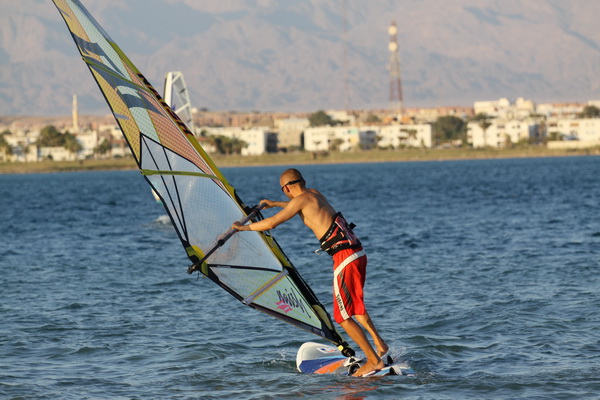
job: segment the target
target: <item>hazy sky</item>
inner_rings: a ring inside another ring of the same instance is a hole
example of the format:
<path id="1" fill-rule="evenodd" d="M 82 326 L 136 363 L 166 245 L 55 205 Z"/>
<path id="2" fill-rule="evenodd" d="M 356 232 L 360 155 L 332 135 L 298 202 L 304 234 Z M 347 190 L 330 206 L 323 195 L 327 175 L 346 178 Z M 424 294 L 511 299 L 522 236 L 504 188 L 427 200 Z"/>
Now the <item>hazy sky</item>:
<path id="1" fill-rule="evenodd" d="M 155 86 L 161 88 L 164 75 L 169 70 L 183 70 L 195 106 L 213 109 L 310 111 L 323 108 L 384 108 L 389 105 L 389 58 L 387 29 L 392 20 L 397 21 L 404 101 L 407 106 L 469 105 L 478 100 L 526 97 L 538 102 L 581 101 L 600 98 L 600 31 L 597 27 L 600 1 L 592 0 L 375 0 L 349 0 L 345 1 L 305 0 L 286 1 L 272 0 L 103 0 L 83 2 L 102 26 Z M 43 114 L 69 113 L 72 93 L 78 93 L 83 111 L 104 113 L 103 99 L 81 60 L 56 8 L 47 0 L 0 1 L 0 114 L 38 113 Z M 346 15 L 346 32 L 342 21 Z"/>

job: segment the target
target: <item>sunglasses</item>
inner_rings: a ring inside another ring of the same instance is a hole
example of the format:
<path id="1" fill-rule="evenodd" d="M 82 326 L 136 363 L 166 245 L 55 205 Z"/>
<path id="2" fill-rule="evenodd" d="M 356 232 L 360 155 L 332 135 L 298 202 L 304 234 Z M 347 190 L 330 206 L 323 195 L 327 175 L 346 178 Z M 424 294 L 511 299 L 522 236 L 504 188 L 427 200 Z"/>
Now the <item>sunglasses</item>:
<path id="1" fill-rule="evenodd" d="M 285 187 L 289 185 L 290 185 L 302 182 L 302 179 L 298 179 L 298 180 L 291 181 L 285 184 L 281 187 L 282 192 L 283 192 Z"/>

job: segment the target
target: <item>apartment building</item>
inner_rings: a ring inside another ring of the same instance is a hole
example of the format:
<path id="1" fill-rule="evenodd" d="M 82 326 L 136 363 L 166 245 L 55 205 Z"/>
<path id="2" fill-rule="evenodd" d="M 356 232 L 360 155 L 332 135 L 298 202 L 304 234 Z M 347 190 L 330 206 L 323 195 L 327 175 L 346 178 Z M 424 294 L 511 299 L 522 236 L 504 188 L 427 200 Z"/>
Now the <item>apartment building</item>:
<path id="1" fill-rule="evenodd" d="M 267 127 L 255 127 L 246 129 L 239 127 L 218 128 L 206 127 L 201 130 L 205 130 L 209 136 L 223 136 L 231 138 L 236 138 L 244 142 L 248 145 L 241 150 L 241 155 L 260 155 L 269 152 L 277 152 L 277 134 Z"/>
<path id="2" fill-rule="evenodd" d="M 290 150 L 302 148 L 303 143 L 302 140 L 302 135 L 305 129 L 311 127 L 308 118 L 292 118 L 287 118 L 275 119 L 274 122 L 275 129 L 278 134 L 278 149 L 283 149 Z"/>
<path id="3" fill-rule="evenodd" d="M 534 101 L 523 98 L 517 98 L 513 104 L 508 98 L 502 98 L 494 101 L 478 101 L 474 102 L 474 111 L 475 115 L 480 114 L 486 114 L 493 117 L 497 117 L 507 119 L 515 119 L 526 118 L 535 112 L 536 106 Z"/>
<path id="4" fill-rule="evenodd" d="M 491 125 L 485 129 L 476 122 L 469 122 L 467 125 L 467 142 L 474 147 L 507 147 L 513 144 L 525 141 L 530 142 L 542 141 L 544 133 L 541 128 L 538 120 L 529 118 L 524 120 L 497 118 L 489 121 Z"/>
<path id="5" fill-rule="evenodd" d="M 600 146 L 600 118 L 593 118 L 591 119 L 551 119 L 547 121 L 547 131 L 549 137 L 559 139 L 547 142 L 548 148 L 557 149 L 580 148 L 586 148 Z"/>
<path id="6" fill-rule="evenodd" d="M 337 126 L 323 126 L 307 128 L 304 133 L 304 149 L 307 151 L 348 151 L 359 148 L 366 149 L 375 147 L 377 143 L 377 133 L 378 127 Z"/>
<path id="7" fill-rule="evenodd" d="M 398 124 L 396 125 L 379 126 L 378 136 L 379 136 L 378 146 L 381 148 L 399 148 L 403 147 L 428 148 L 432 148 L 433 136 L 432 126 L 429 124 Z"/>

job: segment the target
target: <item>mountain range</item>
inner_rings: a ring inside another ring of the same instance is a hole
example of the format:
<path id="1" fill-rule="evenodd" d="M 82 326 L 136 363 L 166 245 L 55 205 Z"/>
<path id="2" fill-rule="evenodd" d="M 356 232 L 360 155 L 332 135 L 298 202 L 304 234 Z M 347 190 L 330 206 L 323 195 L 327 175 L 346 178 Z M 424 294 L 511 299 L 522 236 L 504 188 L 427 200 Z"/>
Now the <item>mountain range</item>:
<path id="1" fill-rule="evenodd" d="M 260 111 L 313 111 L 321 109 L 380 109 L 389 107 L 390 60 L 388 27 L 393 20 L 397 25 L 404 105 L 408 107 L 428 107 L 448 105 L 472 105 L 474 101 L 524 97 L 540 102 L 586 101 L 600 98 L 600 31 L 597 20 L 600 13 L 600 1 L 582 0 L 168 0 L 84 0 L 83 4 L 155 87 L 161 92 L 165 72 L 173 70 L 183 71 L 195 107 L 216 110 Z M 0 115 L 57 115 L 70 113 L 73 94 L 77 94 L 81 113 L 106 114 L 108 110 L 90 74 L 82 61 L 58 11 L 49 0 L 4 1 L 0 2 Z"/>

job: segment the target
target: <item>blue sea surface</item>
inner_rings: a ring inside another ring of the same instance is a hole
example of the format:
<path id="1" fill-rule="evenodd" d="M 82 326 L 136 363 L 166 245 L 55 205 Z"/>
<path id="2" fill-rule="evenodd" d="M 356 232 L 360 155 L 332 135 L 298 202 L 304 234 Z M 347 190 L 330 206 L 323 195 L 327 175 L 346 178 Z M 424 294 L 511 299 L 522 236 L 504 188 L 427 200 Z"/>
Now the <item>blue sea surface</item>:
<path id="1" fill-rule="evenodd" d="M 416 378 L 389 377 L 366 379 L 327 375 L 302 375 L 295 370 L 296 351 L 302 343 L 320 338 L 244 306 L 210 281 L 185 274 L 190 263 L 161 205 L 155 202 L 142 176 L 136 171 L 90 172 L 0 176 L 0 399 L 485 399 L 597 399 L 600 392 L 600 156 L 556 158 L 301 166 L 309 187 L 316 187 L 356 226 L 369 257 L 366 300 L 370 314 L 397 359 L 406 361 L 416 372 Z M 297 217 L 272 231 L 276 239 L 327 308 L 331 310 L 331 261 L 327 255 L 314 255 L 319 243 Z M 277 180 L 284 167 L 226 168 L 222 169 L 245 202 L 256 205 L 262 198 L 284 199 Z"/>

